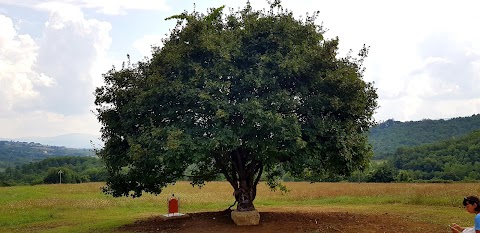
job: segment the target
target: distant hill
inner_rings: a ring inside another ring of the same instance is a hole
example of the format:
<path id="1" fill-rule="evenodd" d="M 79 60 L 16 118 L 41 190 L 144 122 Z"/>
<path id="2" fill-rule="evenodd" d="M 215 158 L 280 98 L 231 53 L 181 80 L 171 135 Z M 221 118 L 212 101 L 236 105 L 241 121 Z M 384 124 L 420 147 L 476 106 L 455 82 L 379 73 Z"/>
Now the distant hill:
<path id="1" fill-rule="evenodd" d="M 1 170 L 7 167 L 15 166 L 42 160 L 49 157 L 64 156 L 95 156 L 94 150 L 90 149 L 82 149 L 70 148 L 55 146 L 51 146 L 43 145 L 39 143 L 29 142 L 1 141 L 0 142 L 0 170 Z"/>
<path id="2" fill-rule="evenodd" d="M 99 148 L 103 147 L 103 142 L 98 138 L 101 136 L 96 135 L 77 133 L 70 134 L 66 134 L 53 137 L 28 137 L 9 139 L 15 141 L 41 143 L 39 144 L 54 146 L 61 146 L 69 148 L 89 148 L 87 149 L 95 148 Z"/>
<path id="3" fill-rule="evenodd" d="M 369 136 L 369 140 L 373 147 L 374 155 L 374 159 L 382 159 L 390 157 L 398 148 L 416 146 L 428 143 L 457 138 L 480 129 L 480 113 L 469 117 L 460 117 L 447 120 L 429 120 L 402 122 L 393 120 L 388 120 L 370 129 Z"/>
<path id="4" fill-rule="evenodd" d="M 403 174 L 415 180 L 428 180 L 433 179 L 452 180 L 456 181 L 461 180 L 480 180 L 480 130 L 474 131 L 461 137 L 445 140 L 413 147 L 405 147 L 397 150 L 390 159 L 396 169 L 404 170 Z"/>

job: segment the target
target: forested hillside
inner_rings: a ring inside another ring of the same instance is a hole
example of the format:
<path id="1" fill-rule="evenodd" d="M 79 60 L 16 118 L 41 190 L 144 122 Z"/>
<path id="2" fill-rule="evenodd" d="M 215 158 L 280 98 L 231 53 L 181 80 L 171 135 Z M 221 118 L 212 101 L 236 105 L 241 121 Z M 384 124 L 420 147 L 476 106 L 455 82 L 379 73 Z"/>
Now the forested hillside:
<path id="1" fill-rule="evenodd" d="M 394 153 L 399 147 L 414 146 L 436 142 L 442 140 L 452 139 L 463 136 L 475 130 L 480 130 L 480 114 L 479 114 L 468 117 L 460 117 L 447 120 L 425 120 L 419 121 L 401 122 L 392 120 L 388 120 L 370 129 L 369 140 L 373 147 L 374 155 L 374 159 L 383 159 L 388 157 Z"/>
<path id="2" fill-rule="evenodd" d="M 400 180 L 429 180 L 433 179 L 450 180 L 456 181 L 461 180 L 480 180 L 480 131 L 476 131 L 462 137 L 414 147 L 407 147 L 398 149 L 391 158 L 391 162 L 395 168 L 399 170 Z"/>
<path id="3" fill-rule="evenodd" d="M 405 122 L 389 120 L 372 128 L 369 135 L 369 139 L 373 147 L 376 159 L 384 159 L 388 162 L 379 164 L 372 162 L 372 167 L 361 173 L 357 173 L 351 177 L 335 179 L 331 181 L 346 179 L 353 181 L 382 182 L 399 181 L 432 180 L 480 180 L 480 114 L 469 117 L 461 117 L 448 120 L 428 120 Z M 29 142 L 0 141 L 0 186 L 24 184 L 59 183 L 59 177 L 58 171 L 62 170 L 64 178 L 63 182 L 74 182 L 101 181 L 105 179 L 105 172 L 100 160 L 95 155 L 94 151 L 87 149 L 76 149 L 54 146 L 48 146 L 37 143 Z"/>
<path id="4" fill-rule="evenodd" d="M 48 158 L 41 161 L 22 165 L 14 168 L 9 167 L 4 172 L 0 172 L 0 186 L 6 186 L 30 184 L 59 183 L 60 181 L 60 174 L 62 177 L 62 183 L 76 183 L 94 181 L 104 181 L 106 177 L 106 173 L 103 164 L 100 159 L 93 157 L 66 156 Z"/>
<path id="5" fill-rule="evenodd" d="M 54 146 L 48 146 L 37 143 L 31 142 L 0 141 L 0 171 L 3 171 L 5 168 L 25 164 L 31 162 L 39 161 L 48 157 L 65 156 L 94 156 L 95 154 L 93 150 L 87 149 L 77 149 Z"/>

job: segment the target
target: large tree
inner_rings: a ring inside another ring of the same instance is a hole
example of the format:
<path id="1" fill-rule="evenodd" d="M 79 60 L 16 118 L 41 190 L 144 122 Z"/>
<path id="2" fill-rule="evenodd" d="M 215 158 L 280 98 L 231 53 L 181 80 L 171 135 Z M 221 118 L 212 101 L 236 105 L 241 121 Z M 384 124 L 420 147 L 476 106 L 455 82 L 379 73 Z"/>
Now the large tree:
<path id="1" fill-rule="evenodd" d="M 367 165 L 372 151 L 367 141 L 366 133 L 373 123 L 372 115 L 377 106 L 375 87 L 362 79 L 362 62 L 368 52 L 365 46 L 356 58 L 349 56 L 338 58 L 338 39 L 324 39 L 324 29 L 315 23 L 317 13 L 299 20 L 275 1 L 267 11 L 256 11 L 248 4 L 242 9 L 223 14 L 223 7 L 212 9 L 206 14 L 185 12 L 169 19 L 177 19 L 177 25 L 160 47 L 154 49 L 152 58 L 133 64 L 128 63 L 120 69 L 114 68 L 104 75 L 105 85 L 96 89 L 97 116 L 102 125 L 102 137 L 106 145 L 97 153 L 105 161 L 109 176 L 105 191 L 115 196 L 140 196 L 143 192 L 160 193 L 164 187 L 184 177 L 187 167 L 193 184 L 202 185 L 222 174 L 233 188 L 239 211 L 253 210 L 257 184 L 263 175 L 272 187 L 276 185 L 275 178 L 281 170 L 314 182 L 332 174 L 346 175 Z"/>

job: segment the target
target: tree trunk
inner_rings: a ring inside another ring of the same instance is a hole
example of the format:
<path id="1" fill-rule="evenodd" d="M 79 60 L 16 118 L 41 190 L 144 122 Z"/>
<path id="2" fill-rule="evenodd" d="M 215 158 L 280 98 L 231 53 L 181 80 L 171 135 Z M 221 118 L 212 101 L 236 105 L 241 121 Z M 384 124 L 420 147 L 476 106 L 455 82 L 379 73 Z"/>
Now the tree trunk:
<path id="1" fill-rule="evenodd" d="M 234 195 L 237 202 L 237 211 L 248 211 L 255 210 L 253 202 L 256 196 L 256 187 L 259 181 L 263 171 L 263 165 L 259 160 L 252 159 L 253 155 L 243 150 L 239 149 L 232 152 L 231 157 L 231 167 L 230 174 L 225 175 L 227 179 L 230 183 L 234 189 Z"/>
<path id="2" fill-rule="evenodd" d="M 239 188 L 234 192 L 237 203 L 237 210 L 240 211 L 248 211 L 255 210 L 255 208 L 253 202 L 255 198 L 256 188 L 257 187 L 250 187 L 248 186 L 246 181 L 240 181 L 239 184 L 240 182 Z"/>

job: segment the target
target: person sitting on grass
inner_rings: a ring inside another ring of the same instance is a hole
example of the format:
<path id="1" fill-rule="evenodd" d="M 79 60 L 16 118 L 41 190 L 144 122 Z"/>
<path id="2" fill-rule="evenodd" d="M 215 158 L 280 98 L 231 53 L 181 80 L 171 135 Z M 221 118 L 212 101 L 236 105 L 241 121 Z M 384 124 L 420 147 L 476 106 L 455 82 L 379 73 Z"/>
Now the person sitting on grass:
<path id="1" fill-rule="evenodd" d="M 474 223 L 474 227 L 462 227 L 455 223 L 453 223 L 450 227 L 453 233 L 480 233 L 480 199 L 476 196 L 469 196 L 464 198 L 463 203 L 468 213 L 475 214 Z"/>

